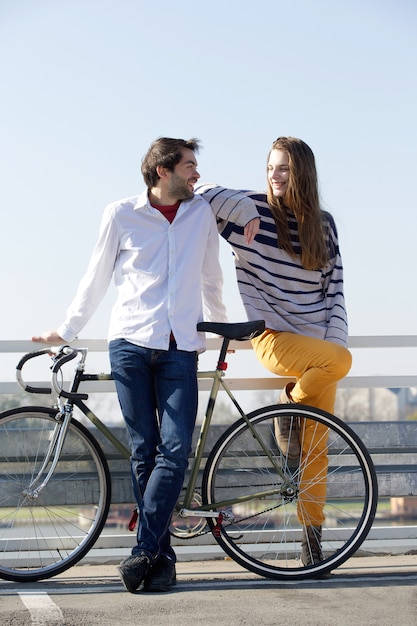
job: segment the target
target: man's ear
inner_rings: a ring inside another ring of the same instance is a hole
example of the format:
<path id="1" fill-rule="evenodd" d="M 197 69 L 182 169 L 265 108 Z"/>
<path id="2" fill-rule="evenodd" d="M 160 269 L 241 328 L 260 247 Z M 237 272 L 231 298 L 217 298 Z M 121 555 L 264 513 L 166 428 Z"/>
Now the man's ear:
<path id="1" fill-rule="evenodd" d="M 170 171 L 166 168 L 162 166 L 157 166 L 156 169 L 157 175 L 158 173 L 159 178 L 163 180 L 166 179 L 169 172 Z"/>

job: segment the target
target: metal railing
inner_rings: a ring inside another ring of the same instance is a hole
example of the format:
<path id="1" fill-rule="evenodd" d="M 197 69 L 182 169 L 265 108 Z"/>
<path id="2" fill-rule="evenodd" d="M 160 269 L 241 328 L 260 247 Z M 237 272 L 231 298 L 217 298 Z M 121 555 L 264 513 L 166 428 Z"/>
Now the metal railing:
<path id="1" fill-rule="evenodd" d="M 389 374 L 377 375 L 349 375 L 339 383 L 339 388 L 404 388 L 417 387 L 417 354 L 416 357 L 416 374 L 406 375 Z M 417 348 L 417 335 L 393 335 L 391 336 L 352 336 L 349 340 L 349 348 L 354 351 L 358 349 L 367 349 L 388 351 L 394 349 Z M 241 377 L 233 379 L 228 378 L 234 390 L 242 390 L 281 389 L 287 379 L 264 375 L 248 378 Z M 0 355 L 16 353 L 21 355 L 37 349 L 39 345 L 30 341 L 20 340 L 0 340 Z M 86 347 L 92 353 L 103 353 L 108 351 L 107 341 L 101 340 L 78 340 L 70 344 L 76 347 Z M 101 393 L 114 391 L 114 385 L 112 381 L 102 381 L 93 383 L 86 383 L 85 388 L 87 392 Z M 16 382 L 12 381 L 8 382 L 0 381 L 0 394 L 7 394 L 20 393 L 21 391 Z M 236 350 L 252 350 L 250 341 L 242 342 L 231 341 L 230 348 Z M 207 350 L 219 350 L 221 340 L 217 338 L 207 338 Z M 199 380 L 199 390 L 207 390 L 211 381 Z M 382 359 L 384 363 L 389 364 L 389 357 Z"/>
<path id="2" fill-rule="evenodd" d="M 417 422 L 411 422 L 394 420 L 381 422 L 375 421 L 356 423 L 349 421 L 364 441 L 370 451 L 377 469 L 380 497 L 384 499 L 414 499 L 416 508 L 415 520 L 405 524 L 385 525 L 381 523 L 375 525 L 362 549 L 369 553 L 402 553 L 415 549 L 417 534 Z M 353 350 L 377 350 L 381 355 L 380 362 L 390 368 L 390 350 L 417 348 L 417 335 L 395 336 L 355 336 L 350 338 L 349 347 Z M 396 389 L 417 387 L 417 374 L 399 375 L 395 372 L 381 375 L 349 375 L 339 383 L 340 388 Z M 122 554 L 128 553 L 135 537 L 116 526 L 102 535 L 93 552 L 88 555 L 89 562 L 104 560 L 119 560 Z M 251 377 L 228 377 L 228 382 L 234 391 L 276 390 L 283 387 L 288 379 L 264 375 L 262 368 L 258 369 L 262 374 Z M 183 543 L 177 549 L 181 559 L 194 559 L 221 556 L 222 552 L 209 534 L 192 541 Z M 40 346 L 29 341 L 3 340 L 0 344 L 0 360 L 7 355 L 16 355 L 16 359 L 12 359 L 16 364 L 24 353 L 37 350 Z M 87 347 L 90 353 L 106 353 L 108 349 L 106 340 L 85 340 L 72 343 L 76 347 Z M 86 393 L 103 393 L 114 392 L 113 381 L 100 381 L 82 384 Z M 127 467 L 125 476 L 119 470 L 114 473 L 115 502 L 124 502 L 124 497 L 117 498 L 117 490 L 129 492 L 126 483 L 130 478 Z M 24 394 L 15 381 L 0 381 L 0 394 Z M 251 342 L 232 342 L 230 347 L 236 351 L 251 350 Z M 221 339 L 210 337 L 207 341 L 207 351 L 219 349 Z M 199 391 L 206 391 L 210 382 L 205 379 L 199 379 Z M 36 386 L 45 386 L 45 380 L 29 381 Z M 109 455 L 115 462 L 119 462 L 113 451 Z M 106 442 L 102 442 L 107 455 Z"/>

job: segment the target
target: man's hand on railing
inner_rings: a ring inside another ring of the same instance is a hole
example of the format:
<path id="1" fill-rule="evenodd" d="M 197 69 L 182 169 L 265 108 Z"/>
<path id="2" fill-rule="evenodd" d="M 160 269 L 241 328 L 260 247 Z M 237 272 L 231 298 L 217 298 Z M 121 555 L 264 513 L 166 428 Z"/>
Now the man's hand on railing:
<path id="1" fill-rule="evenodd" d="M 44 331 L 41 335 L 37 336 L 34 336 L 30 339 L 34 342 L 38 342 L 56 344 L 65 343 L 65 340 L 55 331 Z"/>

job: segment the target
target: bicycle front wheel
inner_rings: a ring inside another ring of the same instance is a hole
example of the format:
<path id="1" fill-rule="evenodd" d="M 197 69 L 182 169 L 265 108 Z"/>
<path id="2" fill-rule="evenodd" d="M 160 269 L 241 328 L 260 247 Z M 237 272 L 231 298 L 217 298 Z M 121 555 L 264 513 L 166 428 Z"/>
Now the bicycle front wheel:
<path id="1" fill-rule="evenodd" d="M 53 456 L 48 460 L 47 452 L 62 426 L 62 421 L 56 418 L 56 410 L 43 407 L 22 407 L 0 414 L 0 577 L 7 580 L 29 582 L 48 578 L 64 571 L 80 560 L 91 548 L 100 534 L 107 517 L 111 494 L 111 485 L 108 465 L 101 449 L 92 435 L 82 424 L 72 419 L 69 425 L 58 462 L 49 480 L 45 480 L 51 467 Z"/>
<path id="2" fill-rule="evenodd" d="M 210 454 L 203 477 L 202 493 L 204 503 L 224 514 L 224 520 L 207 519 L 219 544 L 230 557 L 247 569 L 262 576 L 277 579 L 299 579 L 320 576 L 339 566 L 355 553 L 366 537 L 374 519 L 377 503 L 377 478 L 370 455 L 356 433 L 338 418 L 319 409 L 298 405 L 275 405 L 252 412 L 248 416 L 251 427 L 242 419 L 233 424 L 221 437 Z M 279 447 L 275 428 L 279 418 L 284 418 L 297 425 L 300 450 L 298 457 L 290 459 Z M 322 560 L 314 563 L 302 561 L 302 543 L 306 551 L 310 526 L 321 526 Z"/>

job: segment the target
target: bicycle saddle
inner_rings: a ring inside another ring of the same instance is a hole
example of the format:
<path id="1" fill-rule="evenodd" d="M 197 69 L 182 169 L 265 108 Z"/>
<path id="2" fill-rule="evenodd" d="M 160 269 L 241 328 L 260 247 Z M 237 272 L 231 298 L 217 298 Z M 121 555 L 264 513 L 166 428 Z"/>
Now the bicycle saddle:
<path id="1" fill-rule="evenodd" d="M 252 321 L 237 323 L 201 322 L 197 324 L 197 331 L 214 333 L 231 340 L 237 340 L 241 341 L 250 339 L 262 333 L 265 328 L 265 324 L 264 320 L 255 320 L 257 321 Z"/>

